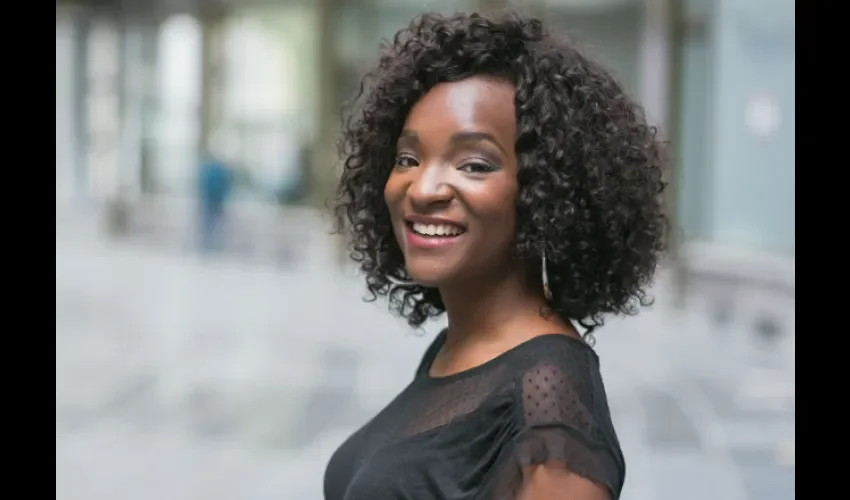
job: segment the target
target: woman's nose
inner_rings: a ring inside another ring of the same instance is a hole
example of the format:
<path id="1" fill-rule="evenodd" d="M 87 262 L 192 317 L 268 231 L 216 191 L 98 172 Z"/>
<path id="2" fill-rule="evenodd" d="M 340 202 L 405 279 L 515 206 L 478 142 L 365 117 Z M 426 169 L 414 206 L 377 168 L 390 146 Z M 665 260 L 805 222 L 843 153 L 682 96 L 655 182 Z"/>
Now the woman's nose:
<path id="1" fill-rule="evenodd" d="M 421 166 L 418 170 L 418 175 L 413 181 L 408 190 L 408 196 L 415 205 L 424 206 L 435 204 L 445 203 L 451 201 L 454 195 L 453 191 L 446 178 L 446 168 L 439 165 L 432 166 Z"/>

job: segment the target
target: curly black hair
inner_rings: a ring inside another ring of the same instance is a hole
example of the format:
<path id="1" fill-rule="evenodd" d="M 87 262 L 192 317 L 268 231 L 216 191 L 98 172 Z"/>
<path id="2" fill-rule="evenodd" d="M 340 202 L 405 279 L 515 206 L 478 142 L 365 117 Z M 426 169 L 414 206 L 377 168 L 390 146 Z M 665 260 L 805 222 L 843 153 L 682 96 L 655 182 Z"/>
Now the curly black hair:
<path id="1" fill-rule="evenodd" d="M 516 256 L 539 266 L 544 249 L 554 312 L 590 331 L 602 325 L 607 314 L 631 315 L 651 302 L 645 290 L 651 285 L 658 260 L 665 247 L 667 226 L 661 194 L 665 184 L 661 175 L 667 163 L 666 144 L 658 139 L 657 130 L 646 123 L 641 107 L 632 101 L 608 72 L 579 52 L 568 40 L 549 34 L 541 21 L 510 13 L 491 18 L 476 14 L 443 15 L 427 13 L 417 17 L 384 46 L 377 66 L 364 76 L 353 112 L 344 119 L 339 151 L 344 161 L 335 203 L 337 230 L 350 235 L 351 257 L 361 265 L 372 300 L 387 295 L 391 309 L 416 327 L 446 310 L 437 290 L 416 284 L 406 272 L 403 255 L 394 235 L 383 191 L 395 161 L 397 139 L 411 107 L 437 83 L 458 81 L 477 74 L 508 79 L 516 88 L 518 182 Z"/>

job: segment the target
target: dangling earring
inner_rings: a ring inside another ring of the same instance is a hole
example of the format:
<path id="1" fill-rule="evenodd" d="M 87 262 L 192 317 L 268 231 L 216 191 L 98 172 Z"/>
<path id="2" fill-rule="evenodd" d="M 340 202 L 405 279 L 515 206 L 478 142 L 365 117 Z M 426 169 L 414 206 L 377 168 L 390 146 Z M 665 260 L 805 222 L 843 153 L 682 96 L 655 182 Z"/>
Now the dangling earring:
<path id="1" fill-rule="evenodd" d="M 544 296 L 548 302 L 552 299 L 552 294 L 549 286 L 547 269 L 545 251 L 544 249 L 541 253 L 542 271 L 542 280 Z"/>

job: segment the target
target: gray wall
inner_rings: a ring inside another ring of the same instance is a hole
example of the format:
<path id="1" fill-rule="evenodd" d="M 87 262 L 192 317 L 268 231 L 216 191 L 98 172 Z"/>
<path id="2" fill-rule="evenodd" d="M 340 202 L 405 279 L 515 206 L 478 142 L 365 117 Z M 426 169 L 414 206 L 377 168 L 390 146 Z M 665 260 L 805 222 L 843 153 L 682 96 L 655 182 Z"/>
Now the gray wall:
<path id="1" fill-rule="evenodd" d="M 685 49 L 682 144 L 679 213 L 686 240 L 699 241 L 793 257 L 795 253 L 795 196 L 795 96 L 794 3 L 790 0 L 716 0 L 712 3 L 689 1 L 692 15 L 698 6 L 707 7 L 708 32 L 706 37 L 686 40 Z M 776 127 L 770 127 L 772 112 L 779 112 Z M 768 106 L 755 106 L 760 96 L 766 96 Z"/>

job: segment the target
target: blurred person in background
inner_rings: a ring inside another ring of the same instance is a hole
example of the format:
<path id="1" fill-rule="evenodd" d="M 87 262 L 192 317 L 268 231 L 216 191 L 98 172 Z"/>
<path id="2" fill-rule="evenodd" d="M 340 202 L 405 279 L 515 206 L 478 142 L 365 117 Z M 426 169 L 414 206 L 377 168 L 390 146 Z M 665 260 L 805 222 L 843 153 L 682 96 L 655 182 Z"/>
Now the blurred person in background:
<path id="1" fill-rule="evenodd" d="M 207 151 L 203 156 L 199 167 L 198 183 L 200 227 L 200 243 L 202 251 L 207 252 L 221 250 L 225 242 L 226 205 L 233 187 L 234 179 L 233 173 L 223 160 Z"/>
<path id="2" fill-rule="evenodd" d="M 661 203 L 665 149 L 637 106 L 604 69 L 581 54 L 570 42 L 549 32 L 540 21 L 512 14 L 496 17 L 427 14 L 417 18 L 384 49 L 376 68 L 367 75 L 359 104 L 343 128 L 344 165 L 336 206 L 339 228 L 351 237 L 352 258 L 359 263 L 372 298 L 387 296 L 392 309 L 416 327 L 445 313 L 449 324 L 428 348 L 404 392 L 336 450 L 325 472 L 325 500 L 419 500 L 618 499 L 625 480 L 625 463 L 609 410 L 592 334 L 608 314 L 631 315 L 648 302 L 645 290 L 651 283 L 668 228 Z"/>

